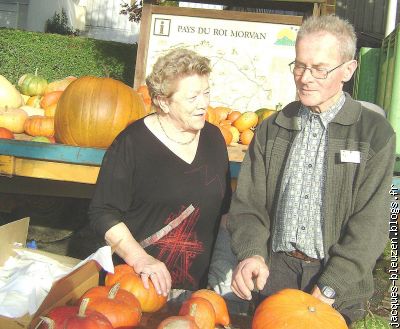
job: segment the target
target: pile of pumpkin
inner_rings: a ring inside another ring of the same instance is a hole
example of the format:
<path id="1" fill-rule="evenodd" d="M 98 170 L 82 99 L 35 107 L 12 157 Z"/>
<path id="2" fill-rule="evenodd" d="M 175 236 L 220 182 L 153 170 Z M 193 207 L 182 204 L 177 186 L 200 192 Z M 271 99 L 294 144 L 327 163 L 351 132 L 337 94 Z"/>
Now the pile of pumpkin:
<path id="1" fill-rule="evenodd" d="M 14 138 L 14 134 L 24 133 L 35 138 L 31 140 L 54 142 L 77 146 L 107 148 L 118 134 L 130 123 L 144 116 L 148 113 L 141 95 L 132 88 L 117 80 L 106 78 L 87 76 L 77 78 L 72 76 L 49 82 L 35 72 L 35 74 L 27 73 L 20 78 L 16 87 L 11 84 L 7 79 L 0 75 L 0 128 L 0 138 Z"/>
<path id="2" fill-rule="evenodd" d="M 247 111 L 242 113 L 239 111 L 230 109 L 230 108 L 221 106 L 215 107 L 209 106 L 206 115 L 206 120 L 219 128 L 224 138 L 227 145 L 234 145 L 238 143 L 245 145 L 249 145 L 254 135 L 254 130 L 256 126 L 260 125 L 262 121 L 277 111 L 269 109 L 262 108 L 254 112 L 252 111 Z"/>
<path id="3" fill-rule="evenodd" d="M 46 316 L 42 316 L 40 321 L 36 327 L 38 329 L 57 329 L 98 328 L 102 329 L 123 328 L 134 328 L 140 324 L 143 312 L 153 313 L 159 311 L 167 302 L 167 297 L 157 294 L 153 284 L 149 280 L 149 289 L 145 288 L 139 275 L 135 273 L 132 267 L 123 264 L 115 266 L 114 273 L 107 273 L 105 280 L 105 285 L 93 287 L 84 293 L 78 301 L 76 305 L 56 307 L 50 310 Z M 214 291 L 206 289 L 202 289 L 193 293 L 180 307 L 179 315 L 166 318 L 158 325 L 158 329 L 177 328 L 191 328 L 214 329 L 216 325 L 228 326 L 230 322 L 228 310 L 224 299 Z"/>
<path id="4" fill-rule="evenodd" d="M 115 266 L 114 274 L 108 273 L 105 278 L 105 285 L 91 288 L 80 297 L 75 306 L 59 306 L 52 309 L 37 324 L 36 329 L 67 329 L 98 328 L 102 329 L 123 328 L 133 328 L 141 324 L 142 312 L 156 312 L 162 309 L 167 302 L 167 298 L 157 294 L 151 280 L 149 289 L 144 288 L 141 278 L 130 266 L 124 264 Z M 293 329 L 306 328 L 346 329 L 347 325 L 343 317 L 333 308 L 307 293 L 293 289 L 285 289 L 267 298 L 257 307 L 252 322 L 252 329 L 283 328 Z M 212 290 L 201 289 L 192 293 L 179 307 L 178 314 L 167 317 L 158 324 L 157 329 L 213 329 L 218 327 L 231 328 L 230 315 L 224 298 Z"/>
<path id="5" fill-rule="evenodd" d="M 16 88 L 4 77 L 0 75 L 0 137 L 5 138 L 14 139 L 16 133 L 25 133 L 30 136 L 34 136 L 33 140 L 48 142 L 54 142 L 54 115 L 58 100 L 63 90 L 67 87 L 69 83 L 77 78 L 71 77 L 49 83 L 43 78 L 37 75 L 37 71 L 33 74 L 24 74 L 19 80 Z"/>
<path id="6" fill-rule="evenodd" d="M 0 138 L 14 138 L 15 133 L 24 133 L 29 136 L 35 141 L 56 142 L 75 146 L 107 148 L 118 134 L 130 123 L 150 113 L 151 109 L 151 101 L 146 85 L 141 86 L 136 90 L 117 80 L 106 78 L 87 76 L 78 78 L 71 76 L 48 83 L 46 79 L 36 73 L 29 73 L 22 76 L 15 87 L 5 78 L 0 75 Z M 276 111 L 263 108 L 255 112 L 248 111 L 243 113 L 226 107 L 215 107 L 209 106 L 206 115 L 206 120 L 219 127 L 227 145 L 233 145 L 237 143 L 248 145 L 253 137 L 255 128 L 264 119 Z"/>

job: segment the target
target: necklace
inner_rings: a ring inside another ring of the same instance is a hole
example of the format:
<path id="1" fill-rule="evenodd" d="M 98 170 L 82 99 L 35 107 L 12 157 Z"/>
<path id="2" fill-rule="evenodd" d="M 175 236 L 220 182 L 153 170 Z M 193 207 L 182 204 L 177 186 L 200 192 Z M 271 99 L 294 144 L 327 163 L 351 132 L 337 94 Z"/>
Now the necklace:
<path id="1" fill-rule="evenodd" d="M 185 142 L 178 141 L 174 139 L 167 135 L 166 130 L 165 130 L 163 125 L 162 124 L 160 119 L 159 114 L 156 114 L 157 119 L 160 126 L 165 136 L 171 141 L 181 145 L 187 145 L 193 142 L 197 136 L 197 133 L 195 134 L 194 135 L 189 141 Z"/>

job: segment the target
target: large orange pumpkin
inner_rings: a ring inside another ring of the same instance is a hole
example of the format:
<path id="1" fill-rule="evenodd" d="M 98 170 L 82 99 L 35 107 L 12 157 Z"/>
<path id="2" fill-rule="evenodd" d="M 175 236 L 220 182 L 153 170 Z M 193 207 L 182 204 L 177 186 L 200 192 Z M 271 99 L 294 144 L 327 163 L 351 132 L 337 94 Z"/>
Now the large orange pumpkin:
<path id="1" fill-rule="evenodd" d="M 279 329 L 283 328 L 292 329 L 320 328 L 329 329 L 346 329 L 348 328 L 344 319 L 341 314 L 332 307 L 307 293 L 294 289 L 284 289 L 265 299 L 257 308 L 252 321 L 252 329 Z"/>
<path id="2" fill-rule="evenodd" d="M 119 81 L 109 78 L 103 78 L 88 76 L 75 79 L 65 90 L 58 101 L 55 119 L 56 140 L 62 143 L 77 146 L 107 148 L 121 131 L 130 123 L 142 117 L 146 114 L 142 97 L 130 87 Z"/>
<path id="3" fill-rule="evenodd" d="M 141 277 L 135 272 L 134 272 L 133 268 L 125 264 L 121 264 L 114 267 L 114 274 L 107 274 L 105 280 L 105 285 L 107 286 L 119 283 L 122 289 L 126 290 L 133 294 L 139 301 L 143 312 L 155 312 L 161 309 L 165 305 L 167 301 L 167 297 L 162 295 L 158 294 L 151 280 L 149 280 L 149 289 L 146 289 L 143 284 Z"/>

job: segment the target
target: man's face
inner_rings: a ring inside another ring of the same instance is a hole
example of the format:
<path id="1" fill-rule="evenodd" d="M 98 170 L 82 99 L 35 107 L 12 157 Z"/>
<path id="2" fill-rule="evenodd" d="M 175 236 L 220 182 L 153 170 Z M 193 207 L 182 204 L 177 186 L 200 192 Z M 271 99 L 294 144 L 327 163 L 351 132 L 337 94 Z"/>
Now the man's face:
<path id="1" fill-rule="evenodd" d="M 296 43 L 296 65 L 303 65 L 310 68 L 311 67 L 330 70 L 343 63 L 343 65 L 328 74 L 327 79 L 317 79 L 312 76 L 310 70 L 305 70 L 304 74 L 299 76 L 294 76 L 295 82 L 297 88 L 298 96 L 302 104 L 309 107 L 316 112 L 321 112 L 325 111 L 336 102 L 343 88 L 343 83 L 349 80 L 357 66 L 355 61 L 346 61 L 342 59 L 339 53 L 339 43 L 335 36 L 326 32 L 317 32 L 305 36 Z"/>

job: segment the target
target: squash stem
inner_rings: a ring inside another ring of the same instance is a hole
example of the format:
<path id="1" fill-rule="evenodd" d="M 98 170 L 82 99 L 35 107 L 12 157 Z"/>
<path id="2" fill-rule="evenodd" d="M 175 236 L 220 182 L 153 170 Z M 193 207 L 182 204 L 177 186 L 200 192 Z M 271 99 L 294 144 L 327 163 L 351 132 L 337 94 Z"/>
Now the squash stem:
<path id="1" fill-rule="evenodd" d="M 79 309 L 78 313 L 78 317 L 79 317 L 83 318 L 87 316 L 86 315 L 85 313 L 90 300 L 89 298 L 84 298 L 81 303 Z"/>

